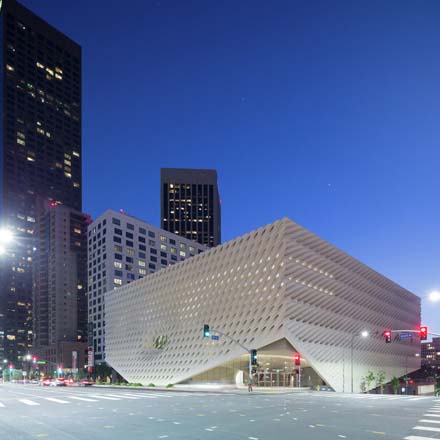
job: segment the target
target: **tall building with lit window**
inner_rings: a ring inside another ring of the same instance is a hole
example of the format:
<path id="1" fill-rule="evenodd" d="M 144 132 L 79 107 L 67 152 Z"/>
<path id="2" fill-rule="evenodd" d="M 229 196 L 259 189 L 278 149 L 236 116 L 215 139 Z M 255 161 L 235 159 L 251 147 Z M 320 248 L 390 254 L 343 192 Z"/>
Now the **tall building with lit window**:
<path id="1" fill-rule="evenodd" d="M 12 229 L 15 236 L 7 251 L 0 259 L 0 359 L 7 359 L 13 363 L 20 360 L 32 345 L 32 268 L 37 196 L 82 211 L 81 176 L 81 47 L 55 28 L 14 0 L 4 0 L 0 16 L 1 95 L 2 117 L 0 121 L 0 225 Z"/>
<path id="2" fill-rule="evenodd" d="M 106 292 L 141 278 L 200 253 L 207 249 L 207 247 L 149 224 L 125 213 L 112 210 L 108 210 L 88 226 L 88 311 L 89 327 L 88 338 L 89 346 L 93 347 L 95 363 L 100 364 L 105 361 L 105 309 L 104 296 Z"/>
<path id="3" fill-rule="evenodd" d="M 221 243 L 221 207 L 216 170 L 162 168 L 161 173 L 161 228 L 200 243 L 209 247 L 215 247 Z"/>
<path id="4" fill-rule="evenodd" d="M 421 357 L 422 365 L 426 371 L 436 376 L 440 376 L 440 337 L 435 337 L 429 342 L 423 342 L 421 345 Z"/>
<path id="5" fill-rule="evenodd" d="M 82 360 L 87 349 L 87 228 L 91 221 L 89 216 L 66 206 L 46 201 L 42 205 L 37 214 L 35 247 L 33 266 L 33 333 L 34 337 L 33 352 L 48 363 L 49 372 L 61 365 L 65 368 L 72 368 L 72 358 L 68 359 L 64 347 L 70 346 L 70 352 L 75 351 L 81 353 Z"/>

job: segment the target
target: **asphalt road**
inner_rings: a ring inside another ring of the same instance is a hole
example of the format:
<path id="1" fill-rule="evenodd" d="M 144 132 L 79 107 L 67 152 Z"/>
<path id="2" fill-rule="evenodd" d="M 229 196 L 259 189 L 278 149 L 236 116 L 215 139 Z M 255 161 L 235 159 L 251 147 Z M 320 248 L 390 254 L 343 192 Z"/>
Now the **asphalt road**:
<path id="1" fill-rule="evenodd" d="M 148 440 L 152 439 L 227 440 L 313 440 L 350 439 L 357 440 L 400 439 L 413 440 L 440 439 L 440 399 L 408 396 L 345 395 L 333 393 L 310 393 L 273 395 L 234 393 L 202 393 L 109 389 L 96 387 L 86 388 L 45 388 L 32 385 L 5 384 L 0 386 L 0 440 L 28 440 L 33 439 L 66 440 Z"/>

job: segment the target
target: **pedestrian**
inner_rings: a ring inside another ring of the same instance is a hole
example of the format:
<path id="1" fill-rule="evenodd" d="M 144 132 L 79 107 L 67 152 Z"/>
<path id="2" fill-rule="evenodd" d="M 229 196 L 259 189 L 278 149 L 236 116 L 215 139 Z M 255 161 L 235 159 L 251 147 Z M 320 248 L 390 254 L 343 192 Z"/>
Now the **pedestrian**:
<path id="1" fill-rule="evenodd" d="M 253 392 L 253 379 L 252 374 L 249 375 L 248 386 L 248 392 Z"/>

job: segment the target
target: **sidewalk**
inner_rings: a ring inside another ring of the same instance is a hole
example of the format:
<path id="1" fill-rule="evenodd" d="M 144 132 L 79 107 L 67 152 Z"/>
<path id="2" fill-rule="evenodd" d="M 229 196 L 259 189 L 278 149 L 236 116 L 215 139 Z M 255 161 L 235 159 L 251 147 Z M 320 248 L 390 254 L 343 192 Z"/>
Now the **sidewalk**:
<path id="1" fill-rule="evenodd" d="M 157 386 L 156 387 L 140 386 L 136 387 L 132 386 L 123 386 L 108 384 L 103 385 L 94 385 L 94 387 L 108 388 L 115 389 L 134 390 L 159 391 L 195 393 L 216 393 L 221 394 L 225 393 L 230 394 L 251 394 L 248 390 L 247 386 L 238 387 L 233 385 L 176 385 L 170 388 Z M 306 392 L 311 390 L 308 388 L 289 388 L 285 387 L 281 388 L 269 387 L 254 387 L 253 388 L 252 394 L 286 394 Z"/>

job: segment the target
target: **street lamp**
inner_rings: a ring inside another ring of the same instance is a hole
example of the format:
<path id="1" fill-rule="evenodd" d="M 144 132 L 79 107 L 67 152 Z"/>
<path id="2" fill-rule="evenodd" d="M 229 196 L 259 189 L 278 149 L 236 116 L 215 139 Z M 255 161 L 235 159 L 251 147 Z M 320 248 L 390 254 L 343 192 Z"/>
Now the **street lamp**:
<path id="1" fill-rule="evenodd" d="M 6 249 L 9 244 L 13 241 L 13 234 L 11 230 L 5 228 L 1 228 L 0 231 L 0 256 L 6 253 Z"/>
<path id="2" fill-rule="evenodd" d="M 440 302 L 440 291 L 431 291 L 428 295 L 428 300 L 433 303 Z"/>
<path id="3" fill-rule="evenodd" d="M 13 240 L 13 234 L 11 230 L 5 228 L 1 228 L 0 231 L 0 243 L 6 245 L 12 242 Z"/>
<path id="4" fill-rule="evenodd" d="M 353 393 L 354 387 L 354 382 L 353 363 L 353 357 L 354 345 L 354 341 L 355 337 L 359 337 L 366 338 L 369 336 L 369 332 L 365 330 L 358 334 L 352 334 L 351 337 L 351 393 Z"/>

